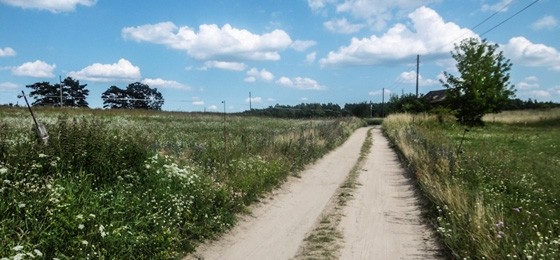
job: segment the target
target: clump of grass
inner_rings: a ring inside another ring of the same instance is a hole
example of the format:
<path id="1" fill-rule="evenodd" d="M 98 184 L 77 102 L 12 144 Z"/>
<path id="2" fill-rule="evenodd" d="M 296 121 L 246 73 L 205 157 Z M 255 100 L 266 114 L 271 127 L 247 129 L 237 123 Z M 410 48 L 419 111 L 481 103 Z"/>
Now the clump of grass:
<path id="1" fill-rule="evenodd" d="M 557 150 L 560 145 L 560 132 L 557 125 L 535 124 L 524 126 L 517 124 L 490 124 L 483 128 L 472 128 L 463 138 L 464 128 L 451 122 L 439 122 L 432 116 L 417 116 L 413 122 L 411 115 L 390 116 L 384 123 L 385 132 L 400 150 L 407 159 L 417 178 L 424 193 L 434 204 L 432 219 L 442 240 L 456 258 L 531 258 L 554 259 L 560 257 L 559 200 L 557 170 L 560 166 Z M 462 150 L 457 148 L 463 143 Z"/>
<path id="2" fill-rule="evenodd" d="M 235 222 L 235 214 L 283 181 L 285 177 L 341 143 L 360 122 L 352 120 L 299 121 L 230 117 L 224 126 L 222 116 L 214 116 L 140 111 L 69 110 L 37 109 L 36 114 L 47 127 L 50 137 L 48 146 L 35 141 L 31 120 L 23 109 L 0 110 L 0 254 L 0 258 L 42 257 L 47 258 L 118 258 L 163 259 L 177 258 L 193 250 L 198 241 L 210 238 L 231 227 Z M 276 134 L 287 135 L 297 129 L 297 134 L 277 143 L 273 138 Z M 304 157 L 295 157 L 297 150 L 306 151 Z"/>

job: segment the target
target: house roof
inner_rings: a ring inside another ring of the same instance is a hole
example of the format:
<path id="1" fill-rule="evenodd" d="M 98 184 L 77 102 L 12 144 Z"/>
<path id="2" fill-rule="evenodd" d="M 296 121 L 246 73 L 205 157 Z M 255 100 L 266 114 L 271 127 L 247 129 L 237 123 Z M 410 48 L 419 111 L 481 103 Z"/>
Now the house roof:
<path id="1" fill-rule="evenodd" d="M 446 97 L 446 94 L 447 90 L 445 89 L 441 89 L 443 90 L 436 90 L 428 92 L 423 98 L 427 100 L 430 103 L 438 103 L 444 101 Z"/>

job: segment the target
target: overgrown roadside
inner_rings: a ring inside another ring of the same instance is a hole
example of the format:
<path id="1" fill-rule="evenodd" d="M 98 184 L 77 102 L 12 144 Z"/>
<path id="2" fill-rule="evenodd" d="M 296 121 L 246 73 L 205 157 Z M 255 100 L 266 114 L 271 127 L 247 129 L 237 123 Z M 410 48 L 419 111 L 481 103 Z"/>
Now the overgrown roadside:
<path id="1" fill-rule="evenodd" d="M 293 259 L 338 259 L 343 242 L 343 236 L 340 227 L 340 223 L 343 216 L 343 209 L 346 205 L 348 201 L 352 199 L 354 191 L 359 184 L 357 178 L 363 169 L 364 160 L 370 151 L 372 144 L 372 136 L 371 132 L 373 128 L 370 128 L 367 133 L 367 136 L 361 147 L 360 155 L 356 163 L 351 170 L 344 183 L 340 186 L 332 197 L 313 229 L 306 237 L 303 244 L 300 247 L 297 254 Z"/>

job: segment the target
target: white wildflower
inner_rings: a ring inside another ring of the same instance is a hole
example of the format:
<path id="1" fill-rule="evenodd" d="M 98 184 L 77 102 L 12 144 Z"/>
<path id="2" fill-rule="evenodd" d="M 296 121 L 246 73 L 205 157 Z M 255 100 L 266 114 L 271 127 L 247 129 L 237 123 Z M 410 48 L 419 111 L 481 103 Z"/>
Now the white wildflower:
<path id="1" fill-rule="evenodd" d="M 85 226 L 83 224 L 79 224 L 78 227 L 78 229 L 82 230 L 82 228 L 83 230 Z"/>
<path id="2" fill-rule="evenodd" d="M 19 208 L 23 208 L 27 205 L 24 203 L 19 203 L 18 206 Z"/>
<path id="3" fill-rule="evenodd" d="M 84 240 L 83 240 L 80 242 L 84 245 L 88 245 L 90 243 L 88 241 Z"/>
<path id="4" fill-rule="evenodd" d="M 0 169 L 0 174 L 3 174 L 7 172 L 9 170 L 7 168 L 3 167 L 1 168 Z"/>
<path id="5" fill-rule="evenodd" d="M 83 215 L 82 214 L 78 214 L 76 217 L 76 219 L 80 219 L 79 220 L 83 219 Z"/>
<path id="6" fill-rule="evenodd" d="M 21 253 L 16 254 L 13 258 L 15 260 L 20 260 L 24 258 L 25 254 Z"/>
<path id="7" fill-rule="evenodd" d="M 15 251 L 19 251 L 23 249 L 24 247 L 20 245 L 16 246 L 12 249 Z"/>
<path id="8" fill-rule="evenodd" d="M 44 158 L 48 156 L 46 154 L 42 154 L 42 153 L 38 155 L 39 157 L 40 158 Z"/>
<path id="9" fill-rule="evenodd" d="M 40 257 L 43 256 L 42 252 L 37 249 L 34 249 L 34 253 L 38 256 Z"/>

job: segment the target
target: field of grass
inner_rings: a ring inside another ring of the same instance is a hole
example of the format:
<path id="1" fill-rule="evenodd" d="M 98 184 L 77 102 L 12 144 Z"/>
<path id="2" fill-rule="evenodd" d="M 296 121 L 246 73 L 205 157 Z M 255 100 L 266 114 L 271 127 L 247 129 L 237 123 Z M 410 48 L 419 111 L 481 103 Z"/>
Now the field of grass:
<path id="1" fill-rule="evenodd" d="M 433 116 L 396 115 L 388 117 L 383 124 L 385 132 L 405 157 L 416 176 L 423 192 L 433 205 L 429 215 L 442 240 L 454 258 L 465 259 L 560 259 L 560 249 L 560 168 L 560 110 L 543 111 L 521 111 L 486 116 L 487 126 L 479 128 L 471 128 L 467 131 L 451 119 L 440 122 Z"/>
<path id="2" fill-rule="evenodd" d="M 364 122 L 354 119 L 312 120 L 292 120 L 240 117 L 215 115 L 134 111 L 36 109 L 36 116 L 45 124 L 50 136 L 47 146 L 37 142 L 33 128 L 33 121 L 25 108 L 1 108 L 0 114 L 0 257 L 17 259 L 35 257 L 53 258 L 170 259 L 177 258 L 193 250 L 198 241 L 211 238 L 235 224 L 235 215 L 244 211 L 246 206 L 281 183 L 289 174 L 295 174 L 305 166 L 340 144 Z"/>

